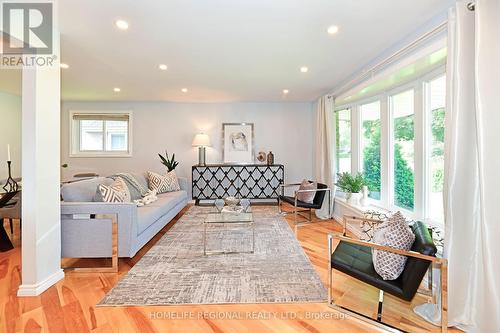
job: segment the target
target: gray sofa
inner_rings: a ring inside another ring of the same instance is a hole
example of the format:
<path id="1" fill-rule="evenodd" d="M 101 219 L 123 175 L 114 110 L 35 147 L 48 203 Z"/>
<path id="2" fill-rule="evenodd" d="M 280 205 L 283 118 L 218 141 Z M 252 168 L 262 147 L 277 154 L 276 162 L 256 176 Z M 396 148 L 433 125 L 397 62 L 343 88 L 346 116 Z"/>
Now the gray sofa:
<path id="1" fill-rule="evenodd" d="M 92 179 L 80 181 L 63 185 L 61 189 L 61 223 L 62 257 L 89 258 L 110 257 L 112 252 L 112 227 L 109 216 L 100 216 L 104 214 L 116 214 L 118 222 L 118 257 L 132 257 L 188 204 L 188 188 L 189 184 L 186 178 L 179 178 L 180 191 L 159 194 L 156 202 L 139 208 L 133 203 L 114 203 L 94 202 L 97 186 L 102 183 L 110 184 L 114 181 L 109 178 L 100 177 Z M 147 188 L 147 180 L 144 174 L 134 174 L 135 178 Z"/>

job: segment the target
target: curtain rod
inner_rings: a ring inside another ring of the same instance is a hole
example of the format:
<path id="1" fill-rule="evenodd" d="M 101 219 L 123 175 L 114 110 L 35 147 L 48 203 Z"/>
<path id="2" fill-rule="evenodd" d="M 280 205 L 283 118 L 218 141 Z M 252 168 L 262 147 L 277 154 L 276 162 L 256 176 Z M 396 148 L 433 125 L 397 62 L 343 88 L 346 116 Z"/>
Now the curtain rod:
<path id="1" fill-rule="evenodd" d="M 389 64 L 402 54 L 411 49 L 417 45 L 422 41 L 431 37 L 439 33 L 444 30 L 447 26 L 447 21 L 443 22 L 433 29 L 425 33 L 410 43 L 386 58 L 376 64 L 369 69 L 364 71 L 359 75 L 342 86 L 333 93 L 336 97 L 345 92 L 353 87 L 358 83 L 360 83 L 371 76 L 378 70 Z"/>

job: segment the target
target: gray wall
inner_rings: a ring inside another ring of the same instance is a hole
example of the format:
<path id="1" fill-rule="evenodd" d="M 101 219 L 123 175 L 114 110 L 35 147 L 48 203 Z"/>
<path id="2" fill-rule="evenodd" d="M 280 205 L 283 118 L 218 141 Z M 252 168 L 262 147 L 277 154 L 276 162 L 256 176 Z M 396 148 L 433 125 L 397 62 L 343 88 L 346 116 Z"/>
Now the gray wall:
<path id="1" fill-rule="evenodd" d="M 0 182 L 7 177 L 7 166 L 6 162 L 7 158 L 7 144 L 10 144 L 12 164 L 12 169 L 13 177 L 19 177 L 21 174 L 21 128 L 22 106 L 21 96 L 19 96 L 6 93 L 0 91 Z"/>
<path id="2" fill-rule="evenodd" d="M 207 149 L 207 163 L 220 163 L 222 156 L 221 148 L 222 122 L 243 122 L 254 123 L 256 151 L 273 151 L 276 163 L 284 164 L 287 181 L 296 181 L 312 177 L 313 115 L 311 103 L 228 103 L 227 104 L 143 102 L 64 102 L 62 108 L 61 131 L 61 163 L 68 163 L 69 167 L 63 170 L 62 176 L 64 180 L 79 172 L 96 172 L 103 176 L 117 172 L 136 171 L 163 171 L 164 167 L 160 164 L 157 153 L 167 150 L 171 153 L 175 152 L 180 164 L 177 170 L 179 176 L 191 177 L 191 165 L 197 164 L 198 158 L 197 148 L 191 146 L 194 135 L 201 131 L 209 135 L 212 141 L 212 147 Z M 133 156 L 126 158 L 95 158 L 69 157 L 69 110 L 133 110 Z"/>

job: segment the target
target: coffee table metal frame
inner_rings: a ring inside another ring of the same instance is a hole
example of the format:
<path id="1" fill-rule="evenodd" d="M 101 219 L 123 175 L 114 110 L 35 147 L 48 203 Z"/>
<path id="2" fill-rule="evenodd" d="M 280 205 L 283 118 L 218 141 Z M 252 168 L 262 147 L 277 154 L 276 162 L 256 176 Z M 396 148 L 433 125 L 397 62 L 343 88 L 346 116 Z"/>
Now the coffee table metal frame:
<path id="1" fill-rule="evenodd" d="M 203 248 L 203 252 L 204 256 L 208 255 L 227 254 L 234 254 L 249 253 L 253 254 L 255 251 L 255 227 L 252 213 L 251 208 L 246 212 L 234 214 L 235 220 L 225 220 L 221 219 L 216 221 L 209 221 L 208 216 L 204 219 Z M 249 225 L 252 230 L 252 247 L 251 251 L 207 251 L 206 247 L 207 243 L 207 226 L 210 224 L 244 224 Z M 247 217 L 249 213 L 252 219 L 248 220 L 238 219 L 237 217 L 243 214 Z M 210 215 L 215 214 L 222 216 L 222 214 L 233 214 L 231 213 L 223 213 L 215 211 L 209 213 Z"/>

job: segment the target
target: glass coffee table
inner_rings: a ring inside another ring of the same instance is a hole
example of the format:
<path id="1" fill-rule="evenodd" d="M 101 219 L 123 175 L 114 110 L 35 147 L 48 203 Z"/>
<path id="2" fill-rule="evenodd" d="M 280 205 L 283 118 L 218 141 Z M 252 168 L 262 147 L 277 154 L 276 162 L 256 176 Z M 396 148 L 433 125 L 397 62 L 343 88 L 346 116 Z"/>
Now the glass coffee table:
<path id="1" fill-rule="evenodd" d="M 250 206 L 245 212 L 232 211 L 225 208 L 220 212 L 214 207 L 213 211 L 209 212 L 206 217 L 204 221 L 203 244 L 203 251 L 204 255 L 225 254 L 250 253 L 254 253 L 255 247 L 255 230 L 253 216 L 252 211 Z M 236 225 L 245 225 L 246 227 L 251 229 L 252 237 L 252 246 L 250 251 L 207 251 L 207 227 L 210 225 L 229 225 L 227 224 Z"/>

